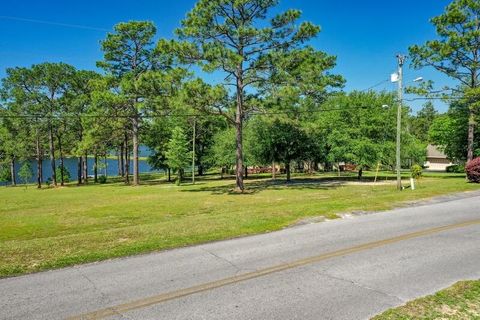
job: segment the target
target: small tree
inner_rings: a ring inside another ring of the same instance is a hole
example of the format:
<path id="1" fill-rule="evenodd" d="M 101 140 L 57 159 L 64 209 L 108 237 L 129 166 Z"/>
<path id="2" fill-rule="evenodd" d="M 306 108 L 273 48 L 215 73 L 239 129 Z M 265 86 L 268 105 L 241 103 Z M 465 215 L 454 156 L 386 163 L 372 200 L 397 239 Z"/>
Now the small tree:
<path id="1" fill-rule="evenodd" d="M 235 134 L 234 129 L 229 129 L 218 132 L 213 138 L 213 144 L 207 158 L 207 163 L 212 166 L 217 166 L 221 168 L 221 177 L 223 178 L 224 173 L 227 173 L 228 169 L 235 166 L 236 160 L 235 155 L 236 143 L 234 138 Z"/>
<path id="2" fill-rule="evenodd" d="M 28 182 L 32 179 L 33 175 L 32 169 L 30 163 L 26 161 L 26 162 L 23 163 L 18 173 L 18 174 L 25 186 L 26 186 Z"/>
<path id="3" fill-rule="evenodd" d="M 191 152 L 189 152 L 189 142 L 182 128 L 176 126 L 173 130 L 171 139 L 168 142 L 166 155 L 167 159 L 167 163 L 169 167 L 173 169 L 177 173 L 177 177 L 176 184 L 179 186 L 183 178 L 184 168 L 189 164 L 191 157 Z"/>
<path id="4" fill-rule="evenodd" d="M 55 173 L 56 176 L 56 180 L 59 181 L 61 180 L 61 177 L 63 177 L 63 181 L 67 183 L 70 182 L 71 178 L 71 175 L 68 169 L 63 166 L 58 166 Z"/>
<path id="5" fill-rule="evenodd" d="M 302 128 L 295 122 L 287 120 L 276 119 L 272 121 L 262 121 L 253 129 L 252 136 L 252 152 L 253 156 L 256 160 L 264 163 L 281 162 L 285 164 L 287 182 L 291 180 L 291 161 L 303 159 L 305 154 L 305 146 L 308 145 L 308 137 Z"/>

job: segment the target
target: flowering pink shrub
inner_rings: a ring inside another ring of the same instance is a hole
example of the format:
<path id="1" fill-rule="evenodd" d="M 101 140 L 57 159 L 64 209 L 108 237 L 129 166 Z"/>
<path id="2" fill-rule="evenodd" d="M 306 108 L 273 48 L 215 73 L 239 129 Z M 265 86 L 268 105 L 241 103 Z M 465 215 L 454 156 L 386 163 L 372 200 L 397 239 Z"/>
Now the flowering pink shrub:
<path id="1" fill-rule="evenodd" d="M 469 181 L 476 183 L 480 183 L 480 157 L 474 159 L 468 163 L 467 164 L 465 168 L 467 175 Z"/>

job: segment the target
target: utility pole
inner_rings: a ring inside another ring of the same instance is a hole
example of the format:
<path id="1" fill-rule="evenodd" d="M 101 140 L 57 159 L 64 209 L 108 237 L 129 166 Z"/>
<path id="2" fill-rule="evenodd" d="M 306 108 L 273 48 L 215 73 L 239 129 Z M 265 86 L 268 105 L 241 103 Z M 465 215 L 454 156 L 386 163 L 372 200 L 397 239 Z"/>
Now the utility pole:
<path id="1" fill-rule="evenodd" d="M 195 156 L 196 138 L 196 119 L 194 116 L 193 121 L 193 137 L 192 142 L 193 140 L 192 146 L 193 144 L 192 151 L 192 184 L 195 184 Z"/>
<path id="2" fill-rule="evenodd" d="M 396 161 L 397 183 L 397 189 L 402 191 L 401 170 L 401 123 L 403 100 L 403 66 L 405 62 L 406 58 L 404 55 L 399 54 L 397 55 L 398 65 L 398 95 L 397 118 L 397 122 L 396 157 Z"/>

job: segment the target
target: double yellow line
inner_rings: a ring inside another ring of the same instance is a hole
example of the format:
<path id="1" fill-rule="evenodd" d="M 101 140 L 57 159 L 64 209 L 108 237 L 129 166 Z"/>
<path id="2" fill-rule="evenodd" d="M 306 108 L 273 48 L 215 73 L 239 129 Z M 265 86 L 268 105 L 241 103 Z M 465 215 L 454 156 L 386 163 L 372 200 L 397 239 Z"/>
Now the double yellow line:
<path id="1" fill-rule="evenodd" d="M 100 319 L 125 313 L 136 309 L 140 309 L 172 300 L 226 286 L 283 271 L 307 265 L 329 259 L 343 256 L 400 242 L 407 240 L 426 236 L 450 230 L 476 225 L 480 224 L 480 219 L 428 229 L 398 236 L 391 238 L 368 243 L 299 260 L 274 266 L 256 271 L 234 276 L 211 282 L 175 291 L 161 294 L 118 305 L 77 316 L 66 318 L 69 320 L 92 319 Z"/>

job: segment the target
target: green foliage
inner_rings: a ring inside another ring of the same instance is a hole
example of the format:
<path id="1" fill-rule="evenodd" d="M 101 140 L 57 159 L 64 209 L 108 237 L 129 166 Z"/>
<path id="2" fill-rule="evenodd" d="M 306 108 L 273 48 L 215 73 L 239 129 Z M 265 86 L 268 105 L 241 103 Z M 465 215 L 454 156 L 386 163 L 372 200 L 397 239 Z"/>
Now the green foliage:
<path id="1" fill-rule="evenodd" d="M 234 166 L 236 162 L 235 153 L 236 149 L 235 138 L 235 132 L 233 128 L 229 128 L 215 134 L 213 138 L 213 144 L 207 156 L 207 163 L 211 166 L 217 166 L 225 169 L 230 168 Z"/>
<path id="2" fill-rule="evenodd" d="M 349 94 L 341 94 L 331 97 L 322 107 L 332 111 L 318 113 L 316 121 L 318 141 L 322 141 L 323 147 L 319 149 L 325 151 L 327 163 L 347 162 L 355 164 L 362 168 L 374 167 L 379 163 L 393 168 L 395 164 L 396 118 L 396 100 L 394 94 L 383 92 L 379 93 L 371 92 L 353 92 Z M 402 154 L 403 160 L 409 160 L 420 163 L 425 158 L 426 146 L 413 137 L 406 129 L 408 125 L 404 122 L 402 136 Z M 403 109 L 404 119 L 407 119 L 408 109 Z"/>
<path id="3" fill-rule="evenodd" d="M 422 142 L 429 142 L 429 131 L 431 126 L 437 117 L 439 116 L 437 111 L 436 111 L 432 102 L 427 102 L 420 111 L 418 111 L 417 115 L 412 118 L 411 122 L 411 133 Z"/>
<path id="4" fill-rule="evenodd" d="M 289 168 L 291 161 L 305 159 L 305 154 L 306 148 L 309 139 L 304 130 L 300 128 L 299 124 L 292 121 L 280 119 L 277 118 L 272 121 L 261 119 L 256 121 L 253 126 L 249 143 L 252 155 L 260 164 L 271 164 L 273 161 L 283 163 Z"/>
<path id="5" fill-rule="evenodd" d="M 63 173 L 63 180 L 66 184 L 67 183 L 71 181 L 71 175 L 67 168 L 60 166 L 58 166 L 55 171 L 55 173 L 57 181 L 60 181 L 62 176 L 62 171 Z"/>
<path id="6" fill-rule="evenodd" d="M 244 155 L 242 135 L 244 116 L 253 106 L 256 99 L 246 93 L 249 87 L 255 87 L 261 98 L 284 90 L 293 91 L 298 95 L 317 97 L 324 95 L 328 88 L 343 86 L 343 78 L 327 72 L 335 66 L 335 58 L 305 45 L 306 42 L 316 36 L 321 28 L 309 22 L 299 22 L 301 11 L 292 9 L 273 15 L 278 0 L 247 0 L 243 1 L 231 0 L 199 0 L 195 6 L 187 15 L 176 32 L 178 40 L 161 40 L 158 44 L 158 52 L 167 52 L 174 62 L 186 65 L 194 63 L 206 72 L 221 72 L 225 74 L 223 85 L 232 85 L 236 90 L 230 91 L 223 86 L 211 87 L 195 79 L 186 91 L 191 105 L 198 110 L 223 115 L 236 129 L 236 138 L 237 188 L 243 190 L 242 168 Z"/>
<path id="7" fill-rule="evenodd" d="M 125 118 L 115 125 L 121 126 L 121 139 L 127 144 L 130 137 L 132 142 L 134 168 L 138 168 L 139 157 L 138 153 L 143 122 L 141 114 L 152 109 L 155 104 L 156 108 L 164 104 L 159 103 L 165 95 L 165 88 L 169 88 L 172 83 L 167 81 L 160 70 L 169 69 L 163 62 L 160 56 L 155 53 L 153 39 L 156 32 L 156 26 L 151 21 L 132 21 L 117 24 L 114 28 L 114 32 L 108 34 L 105 40 L 100 43 L 104 54 L 104 60 L 97 63 L 98 66 L 106 70 L 113 80 L 105 86 L 100 86 L 98 99 L 106 101 L 111 112 L 115 114 L 121 113 Z M 139 172 L 134 170 L 134 184 L 139 184 Z M 103 113 L 101 104 L 96 112 Z M 125 181 L 128 182 L 128 174 Z M 163 90 L 152 90 L 158 88 Z"/>
<path id="8" fill-rule="evenodd" d="M 447 130 L 454 131 L 452 136 L 442 144 L 450 155 L 460 159 L 472 160 L 475 153 L 475 119 L 480 107 L 478 100 L 479 96 L 478 92 L 480 68 L 480 33 L 478 19 L 480 12 L 480 4 L 478 0 L 454 0 L 447 7 L 444 13 L 430 20 L 436 29 L 438 38 L 427 42 L 420 46 L 416 45 L 409 48 L 412 59 L 412 65 L 417 68 L 432 67 L 451 78 L 457 80 L 458 86 L 454 91 L 461 96 L 466 94 L 463 103 L 468 107 L 467 118 L 461 123 L 450 122 Z M 453 146 L 459 141 L 458 133 L 466 127 L 469 134 L 465 134 L 466 143 L 458 144 L 457 148 Z M 427 90 L 424 94 L 431 96 L 449 97 L 445 90 L 435 91 L 441 93 L 429 93 L 433 90 Z M 466 150 L 464 157 L 458 147 Z"/>
<path id="9" fill-rule="evenodd" d="M 456 101 L 451 104 L 447 113 L 436 118 L 432 124 L 429 131 L 429 139 L 433 144 L 441 147 L 441 148 L 450 159 L 460 161 L 466 161 L 467 157 L 467 143 L 468 129 L 469 107 L 464 101 Z M 480 136 L 476 135 L 473 142 L 474 152 L 475 155 L 480 155 Z"/>
<path id="10" fill-rule="evenodd" d="M 446 168 L 446 172 L 449 173 L 465 173 L 465 166 L 463 165 L 451 165 Z"/>
<path id="11" fill-rule="evenodd" d="M 1 164 L 0 165 L 0 182 L 9 182 L 11 179 L 10 171 L 7 165 Z"/>
<path id="12" fill-rule="evenodd" d="M 183 172 L 184 168 L 188 165 L 191 160 L 191 151 L 189 151 L 189 142 L 182 128 L 178 127 L 175 127 L 172 132 L 172 136 L 168 143 L 167 148 L 166 155 L 167 159 L 167 163 L 170 168 L 177 172 L 177 184 L 181 183 L 183 176 Z"/>
<path id="13" fill-rule="evenodd" d="M 414 67 L 431 66 L 450 77 L 457 79 L 463 85 L 474 88 L 478 85 L 477 79 L 472 75 L 477 75 L 480 68 L 480 57 L 478 54 L 480 51 L 480 42 L 477 41 L 480 36 L 480 32 L 478 28 L 478 17 L 480 14 L 480 3 L 476 0 L 454 0 L 447 7 L 445 13 L 430 20 L 436 28 L 439 39 L 428 41 L 422 46 L 417 45 L 410 47 L 410 53 Z"/>
<path id="14" fill-rule="evenodd" d="M 417 179 L 417 180 L 421 178 L 423 174 L 423 169 L 420 165 L 416 164 L 411 167 L 411 174 L 412 178 Z"/>
<path id="15" fill-rule="evenodd" d="M 137 75 L 149 69 L 153 59 L 153 38 L 156 32 L 156 27 L 152 22 L 146 21 L 131 21 L 117 24 L 114 28 L 114 32 L 107 35 L 106 39 L 101 42 L 101 47 L 104 54 L 104 61 L 98 62 L 98 66 L 107 70 L 113 74 L 120 77 L 127 74 L 133 73 L 133 75 Z"/>
<path id="16" fill-rule="evenodd" d="M 107 177 L 104 175 L 100 175 L 98 178 L 98 182 L 101 184 L 106 184 L 107 182 Z"/>
<path id="17" fill-rule="evenodd" d="M 25 185 L 30 182 L 31 178 L 32 180 L 33 174 L 32 169 L 29 161 L 25 161 L 20 168 L 19 172 L 18 170 L 18 175 L 22 181 Z"/>

